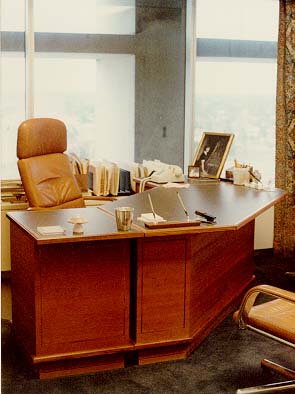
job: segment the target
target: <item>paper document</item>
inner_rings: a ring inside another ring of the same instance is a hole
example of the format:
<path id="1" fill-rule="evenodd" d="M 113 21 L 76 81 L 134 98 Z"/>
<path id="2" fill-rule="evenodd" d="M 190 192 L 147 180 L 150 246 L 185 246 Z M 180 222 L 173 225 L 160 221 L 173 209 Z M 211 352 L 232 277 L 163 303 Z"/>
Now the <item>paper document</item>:
<path id="1" fill-rule="evenodd" d="M 37 227 L 37 231 L 42 235 L 54 235 L 63 234 L 65 233 L 65 229 L 60 226 L 40 226 L 42 227 Z"/>
<path id="2" fill-rule="evenodd" d="M 156 214 L 154 218 L 154 216 L 153 213 L 143 213 L 145 214 L 141 214 L 141 216 L 137 218 L 137 220 L 142 221 L 146 223 L 159 222 L 165 222 L 166 220 L 160 216 Z"/>
<path id="3" fill-rule="evenodd" d="M 117 163 L 104 160 L 100 160 L 102 161 L 91 162 L 89 167 L 93 182 L 92 181 L 93 187 L 93 192 L 97 195 L 107 196 L 110 194 L 115 196 L 118 195 L 119 187 L 120 169 Z"/>

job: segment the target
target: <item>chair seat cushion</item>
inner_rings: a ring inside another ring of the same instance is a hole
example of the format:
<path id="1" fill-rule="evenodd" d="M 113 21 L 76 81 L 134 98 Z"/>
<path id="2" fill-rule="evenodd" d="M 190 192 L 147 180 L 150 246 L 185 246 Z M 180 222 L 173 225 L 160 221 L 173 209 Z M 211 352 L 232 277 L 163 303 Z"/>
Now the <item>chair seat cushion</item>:
<path id="1" fill-rule="evenodd" d="M 72 172 L 68 156 L 61 153 L 56 153 L 19 160 L 18 165 L 24 187 L 29 203 L 30 207 L 43 208 L 49 208 L 53 207 L 58 208 L 84 206 L 84 202 L 81 191 L 75 178 Z"/>
<path id="2" fill-rule="evenodd" d="M 281 338 L 293 343 L 295 343 L 295 304 L 281 299 L 278 299 L 254 306 L 251 310 L 248 317 L 248 324 Z"/>

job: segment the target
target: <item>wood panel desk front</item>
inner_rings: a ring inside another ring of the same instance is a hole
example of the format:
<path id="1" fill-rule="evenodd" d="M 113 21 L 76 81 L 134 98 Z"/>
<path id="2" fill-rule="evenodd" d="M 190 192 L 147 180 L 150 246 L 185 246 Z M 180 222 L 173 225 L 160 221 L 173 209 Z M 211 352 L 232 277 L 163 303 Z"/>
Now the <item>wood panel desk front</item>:
<path id="1" fill-rule="evenodd" d="M 254 218 L 284 197 L 284 191 L 264 192 L 226 184 L 192 186 L 188 189 L 174 189 L 156 188 L 149 191 L 157 213 L 169 220 L 186 220 L 176 192 L 180 194 L 192 218 L 196 209 L 210 212 L 217 215 L 217 225 L 159 230 L 147 230 L 137 218 L 142 212 L 151 212 L 146 192 L 97 208 L 26 212 L 14 212 L 7 214 L 11 221 L 12 271 L 12 317 L 14 330 L 26 353 L 41 377 L 48 377 L 120 367 L 131 364 L 141 364 L 186 357 L 201 341 L 228 313 L 233 303 L 251 282 L 253 274 L 253 256 Z M 118 233 L 113 215 L 115 206 L 132 206 L 135 210 L 135 218 L 132 230 Z M 88 220 L 83 235 L 72 235 L 72 224 L 67 222 L 70 217 L 81 213 Z M 37 226 L 60 225 L 66 229 L 65 235 L 43 237 L 37 231 Z"/>

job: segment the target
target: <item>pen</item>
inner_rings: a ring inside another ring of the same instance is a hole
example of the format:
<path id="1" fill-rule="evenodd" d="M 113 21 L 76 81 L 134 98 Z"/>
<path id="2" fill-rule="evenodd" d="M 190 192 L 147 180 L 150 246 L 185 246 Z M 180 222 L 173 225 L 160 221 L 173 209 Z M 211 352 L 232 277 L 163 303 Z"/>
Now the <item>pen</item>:
<path id="1" fill-rule="evenodd" d="M 179 193 L 177 191 L 177 195 L 183 209 L 187 217 L 187 219 L 189 219 L 189 215 L 187 210 L 184 205 L 183 201 Z"/>
<path id="2" fill-rule="evenodd" d="M 157 221 L 156 218 L 156 216 L 152 202 L 150 194 L 148 192 L 148 196 L 151 209 L 154 217 L 155 221 Z"/>
<path id="3" fill-rule="evenodd" d="M 197 215 L 205 218 L 208 224 L 208 222 L 214 223 L 216 218 L 216 217 L 211 214 L 209 214 L 206 212 L 204 212 L 196 210 L 195 213 Z"/>
<path id="4" fill-rule="evenodd" d="M 262 183 L 260 179 L 255 176 L 251 170 L 249 170 L 249 174 L 256 180 L 261 183 Z"/>

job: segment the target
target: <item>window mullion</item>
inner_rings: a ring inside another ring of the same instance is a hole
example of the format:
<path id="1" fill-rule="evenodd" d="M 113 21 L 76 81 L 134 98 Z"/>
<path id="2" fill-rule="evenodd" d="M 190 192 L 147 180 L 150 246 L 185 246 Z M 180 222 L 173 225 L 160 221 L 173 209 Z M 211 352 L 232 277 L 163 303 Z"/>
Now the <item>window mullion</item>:
<path id="1" fill-rule="evenodd" d="M 25 45 L 25 56 L 26 78 L 26 86 L 25 90 L 26 94 L 26 117 L 30 118 L 34 117 L 34 19 L 33 12 L 34 0 L 26 0 L 26 22 Z"/>

